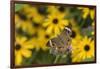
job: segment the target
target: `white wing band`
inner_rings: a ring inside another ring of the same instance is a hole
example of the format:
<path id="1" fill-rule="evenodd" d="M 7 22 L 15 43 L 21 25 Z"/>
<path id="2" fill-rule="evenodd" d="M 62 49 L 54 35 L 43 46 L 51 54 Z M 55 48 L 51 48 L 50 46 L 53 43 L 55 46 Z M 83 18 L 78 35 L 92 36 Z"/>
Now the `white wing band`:
<path id="1" fill-rule="evenodd" d="M 65 27 L 65 29 L 71 32 L 71 29 L 67 27 Z"/>

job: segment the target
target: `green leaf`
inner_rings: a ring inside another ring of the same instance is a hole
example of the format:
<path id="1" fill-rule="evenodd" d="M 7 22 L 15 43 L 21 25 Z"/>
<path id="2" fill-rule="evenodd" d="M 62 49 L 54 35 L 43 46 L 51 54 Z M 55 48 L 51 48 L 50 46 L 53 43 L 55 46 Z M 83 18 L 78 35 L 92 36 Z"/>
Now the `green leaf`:
<path id="1" fill-rule="evenodd" d="M 33 62 L 35 62 L 37 64 L 52 64 L 54 60 L 55 56 L 51 54 L 50 54 L 48 50 L 46 51 L 44 51 L 40 50 L 37 55 Z"/>
<path id="2" fill-rule="evenodd" d="M 15 4 L 15 12 L 18 11 L 22 8 L 23 4 Z"/>
<path id="3" fill-rule="evenodd" d="M 32 64 L 35 59 L 36 57 L 37 59 L 37 56 L 38 52 L 33 49 L 32 52 L 32 56 L 29 58 L 24 58 L 22 64 L 23 65 L 28 65 Z"/>
<path id="4" fill-rule="evenodd" d="M 83 61 L 94 61 L 94 58 L 87 58 Z"/>

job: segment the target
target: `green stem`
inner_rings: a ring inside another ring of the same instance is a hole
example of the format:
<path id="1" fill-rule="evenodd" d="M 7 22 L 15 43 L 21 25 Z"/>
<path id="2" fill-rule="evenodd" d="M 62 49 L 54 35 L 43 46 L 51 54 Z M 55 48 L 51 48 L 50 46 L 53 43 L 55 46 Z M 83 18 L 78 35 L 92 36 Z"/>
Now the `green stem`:
<path id="1" fill-rule="evenodd" d="M 57 63 L 60 57 L 60 55 L 57 55 L 54 61 L 54 64 Z"/>
<path id="2" fill-rule="evenodd" d="M 84 19 L 80 25 L 81 29 L 83 25 L 84 25 L 85 21 Z"/>

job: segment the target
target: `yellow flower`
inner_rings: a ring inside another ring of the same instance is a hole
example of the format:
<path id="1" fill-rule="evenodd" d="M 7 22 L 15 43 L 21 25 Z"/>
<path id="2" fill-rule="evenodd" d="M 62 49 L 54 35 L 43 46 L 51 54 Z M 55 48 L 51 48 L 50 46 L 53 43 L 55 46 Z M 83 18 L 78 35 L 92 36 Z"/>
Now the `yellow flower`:
<path id="1" fill-rule="evenodd" d="M 47 28 L 46 31 L 48 34 L 52 34 L 56 35 L 59 34 L 61 30 L 63 30 L 65 26 L 67 26 L 69 22 L 67 21 L 69 20 L 64 19 L 64 16 L 60 14 L 56 13 L 51 13 L 53 14 L 48 15 L 47 19 L 45 19 L 45 23 L 44 21 L 43 26 Z"/>
<path id="2" fill-rule="evenodd" d="M 15 48 L 15 64 L 17 65 L 21 65 L 23 58 L 23 57 L 27 58 L 31 57 L 32 53 L 30 50 L 31 49 L 33 49 L 33 45 L 29 42 L 25 40 L 28 40 L 24 37 L 17 37 L 16 35 Z"/>
<path id="3" fill-rule="evenodd" d="M 47 12 L 48 11 L 51 15 L 51 13 L 55 13 L 57 10 L 56 6 L 50 6 L 52 5 L 48 6 Z M 52 11 L 51 12 L 51 10 L 52 10 Z"/>
<path id="4" fill-rule="evenodd" d="M 66 7 L 62 6 L 51 6 L 50 4 L 50 7 L 49 5 L 47 10 L 50 14 L 54 13 L 57 13 L 62 15 L 66 15 L 67 17 L 68 13 L 68 9 L 67 11 Z M 52 10 L 52 11 L 51 12 L 51 10 Z"/>
<path id="5" fill-rule="evenodd" d="M 86 19 L 89 14 L 92 20 L 93 18 L 94 20 L 95 15 L 95 11 L 94 8 L 90 9 L 92 8 L 82 7 L 78 7 L 78 9 L 82 10 L 83 14 L 83 18 Z"/>
<path id="6" fill-rule="evenodd" d="M 23 31 L 24 31 L 32 35 L 34 32 L 34 28 L 33 30 L 32 23 L 30 21 L 26 20 L 25 21 L 20 18 L 20 15 L 15 14 L 15 28 L 17 29 L 21 28 L 22 30 Z"/>
<path id="7" fill-rule="evenodd" d="M 69 21 L 69 27 L 70 25 L 73 29 L 73 27 L 79 27 L 77 26 L 78 24 L 78 23 L 75 18 L 70 18 Z"/>
<path id="8" fill-rule="evenodd" d="M 51 35 L 47 34 L 43 28 L 38 28 L 36 33 L 34 35 L 32 39 L 31 40 L 33 43 L 34 41 L 34 47 L 37 51 L 41 49 L 45 51 L 46 49 L 47 51 L 48 47 L 46 45 L 49 40 L 51 37 Z"/>
<path id="9" fill-rule="evenodd" d="M 78 49 L 76 47 L 78 42 L 79 43 L 80 43 L 81 35 L 79 31 L 79 29 L 76 25 L 72 25 L 72 36 L 71 34 L 72 41 L 71 45 L 72 43 L 72 57 L 74 55 L 73 53 L 75 53 L 75 54 L 78 53 L 77 51 L 74 51 Z M 73 59 L 72 58 L 72 60 L 73 60 Z M 79 60 L 78 59 L 78 61 L 79 61 Z"/>
<path id="10" fill-rule="evenodd" d="M 31 5 L 24 4 L 26 5 L 23 5 L 24 14 L 25 12 L 26 14 L 28 19 L 36 23 L 42 23 L 45 17 L 45 16 L 39 13 L 35 5 L 31 6 Z"/>
<path id="11" fill-rule="evenodd" d="M 71 39 L 72 37 L 72 42 L 77 40 L 78 39 L 82 38 L 81 37 L 81 36 L 78 26 L 72 26 L 72 32 Z"/>
<path id="12" fill-rule="evenodd" d="M 72 42 L 77 40 L 78 39 L 82 38 L 81 37 L 80 30 L 78 29 L 80 29 L 78 25 L 77 24 L 76 20 L 72 18 L 69 20 L 69 24 L 68 27 L 70 27 L 72 32 L 71 36 L 72 40 Z"/>
<path id="13" fill-rule="evenodd" d="M 86 59 L 89 58 L 93 58 L 94 56 L 94 42 L 95 41 L 91 40 L 91 38 L 84 37 L 81 41 L 81 39 L 77 41 L 76 40 L 76 44 L 74 41 L 74 44 L 72 52 L 72 62 L 82 62 Z"/>

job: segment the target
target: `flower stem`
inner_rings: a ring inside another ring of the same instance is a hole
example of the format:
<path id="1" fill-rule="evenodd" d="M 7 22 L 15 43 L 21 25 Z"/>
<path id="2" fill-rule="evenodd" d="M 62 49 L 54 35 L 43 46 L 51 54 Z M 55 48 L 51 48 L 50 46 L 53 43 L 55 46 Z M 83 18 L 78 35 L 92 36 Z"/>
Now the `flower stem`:
<path id="1" fill-rule="evenodd" d="M 57 63 L 60 57 L 60 55 L 57 55 L 54 61 L 54 64 Z"/>

